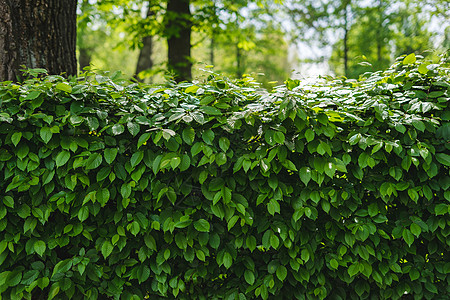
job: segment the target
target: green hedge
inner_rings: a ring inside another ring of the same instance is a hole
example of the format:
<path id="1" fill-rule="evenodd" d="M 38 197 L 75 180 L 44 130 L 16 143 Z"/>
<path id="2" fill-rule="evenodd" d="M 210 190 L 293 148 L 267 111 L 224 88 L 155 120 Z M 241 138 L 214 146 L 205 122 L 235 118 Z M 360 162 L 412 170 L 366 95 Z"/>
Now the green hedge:
<path id="1" fill-rule="evenodd" d="M 176 298 L 181 299 L 399 299 L 448 299 L 450 294 L 450 173 L 450 111 L 448 107 L 450 94 L 449 63 L 444 59 L 434 65 L 409 54 L 385 72 L 372 73 L 360 81 L 337 79 L 302 87 L 294 79 L 268 93 L 262 90 L 249 78 L 239 81 L 230 81 L 214 74 L 202 83 L 169 84 L 156 88 L 125 82 L 116 76 L 88 75 L 68 81 L 59 76 L 33 77 L 20 84 L 7 82 L 0 86 L 0 292 L 2 299 L 106 299 Z"/>

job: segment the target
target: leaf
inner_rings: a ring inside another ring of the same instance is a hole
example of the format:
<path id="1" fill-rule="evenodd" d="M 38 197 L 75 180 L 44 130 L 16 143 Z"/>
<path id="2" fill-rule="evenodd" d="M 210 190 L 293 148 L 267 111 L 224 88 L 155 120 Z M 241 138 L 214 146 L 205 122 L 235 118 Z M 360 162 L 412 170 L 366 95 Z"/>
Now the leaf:
<path id="1" fill-rule="evenodd" d="M 302 182 L 307 186 L 309 182 L 311 179 L 311 169 L 307 167 L 302 167 L 299 172 L 299 175 Z"/>
<path id="2" fill-rule="evenodd" d="M 250 270 L 245 270 L 244 274 L 244 278 L 246 282 L 250 285 L 253 285 L 255 281 L 255 277 L 253 272 Z"/>
<path id="3" fill-rule="evenodd" d="M 45 126 L 40 129 L 40 136 L 46 145 L 49 142 L 52 137 L 53 133 L 52 133 L 50 128 Z"/>
<path id="4" fill-rule="evenodd" d="M 210 230 L 210 225 L 208 221 L 204 219 L 200 219 L 195 222 L 194 223 L 194 227 L 197 231 L 204 232 L 209 232 Z"/>
<path id="5" fill-rule="evenodd" d="M 224 266 L 228 269 L 231 267 L 233 260 L 231 254 L 227 252 L 225 252 L 223 258 L 223 262 Z"/>
<path id="6" fill-rule="evenodd" d="M 105 161 L 109 164 L 111 164 L 115 159 L 118 153 L 118 149 L 116 148 L 106 148 L 104 151 L 104 155 Z"/>
<path id="7" fill-rule="evenodd" d="M 208 106 L 203 106 L 199 109 L 204 113 L 210 115 L 222 115 L 222 112 L 218 109 L 214 107 Z"/>
<path id="8" fill-rule="evenodd" d="M 15 147 L 16 146 L 17 146 L 20 141 L 22 136 L 22 132 L 16 132 L 11 136 L 11 140 Z"/>
<path id="9" fill-rule="evenodd" d="M 224 137 L 221 137 L 219 140 L 219 147 L 220 147 L 222 151 L 226 153 L 230 146 L 230 142 L 228 138 Z"/>
<path id="10" fill-rule="evenodd" d="M 404 65 L 412 64 L 416 62 L 416 57 L 414 53 L 412 53 L 408 55 L 403 59 L 402 64 L 403 62 L 403 66 Z"/>
<path id="11" fill-rule="evenodd" d="M 283 265 L 281 265 L 277 268 L 276 275 L 280 281 L 284 281 L 285 277 L 286 279 L 287 274 L 287 270 L 285 266 Z"/>
<path id="12" fill-rule="evenodd" d="M 450 166 L 450 155 L 449 155 L 445 153 L 436 153 L 436 156 L 435 156 L 438 162 L 444 165 L 449 166 Z"/>
<path id="13" fill-rule="evenodd" d="M 81 207 L 79 211 L 77 217 L 78 215 L 78 219 L 82 222 L 86 220 L 88 218 L 89 214 L 89 208 L 86 206 L 82 206 L 84 207 Z"/>
<path id="14" fill-rule="evenodd" d="M 66 93 L 70 93 L 72 92 L 72 88 L 69 84 L 62 82 L 58 83 L 55 87 L 57 89 L 61 91 L 68 92 Z"/>
<path id="15" fill-rule="evenodd" d="M 104 258 L 106 259 L 112 252 L 114 247 L 109 240 L 105 240 L 107 241 L 104 241 L 101 248 L 101 252 Z"/>
<path id="16" fill-rule="evenodd" d="M 102 158 L 101 154 L 97 153 L 94 153 L 90 155 L 86 161 L 85 164 L 86 169 L 89 170 L 98 168 L 101 164 L 103 159 Z"/>
<path id="17" fill-rule="evenodd" d="M 116 124 L 112 126 L 111 131 L 113 135 L 119 135 L 123 133 L 125 129 L 123 125 L 121 124 Z"/>
<path id="18" fill-rule="evenodd" d="M 56 264 L 53 270 L 52 275 L 51 277 L 53 278 L 56 274 L 60 273 L 64 273 L 63 274 L 70 270 L 73 264 L 72 261 L 72 259 L 68 259 L 60 261 Z"/>
<path id="19" fill-rule="evenodd" d="M 302 249 L 301 254 L 301 259 L 305 262 L 307 262 L 308 261 L 310 257 L 310 253 L 309 252 L 307 249 Z"/>
<path id="20" fill-rule="evenodd" d="M 232 216 L 228 222 L 227 229 L 228 227 L 228 231 L 230 231 L 234 226 L 238 220 L 239 218 L 240 217 L 235 215 L 233 216 Z"/>
<path id="21" fill-rule="evenodd" d="M 17 270 L 14 270 L 7 274 L 6 282 L 7 286 L 13 287 L 19 284 L 22 278 L 22 272 Z"/>
<path id="22" fill-rule="evenodd" d="M 142 160 L 144 157 L 144 152 L 140 151 L 134 152 L 130 160 L 131 165 L 133 168 L 137 166 Z"/>
<path id="23" fill-rule="evenodd" d="M 418 68 L 419 73 L 423 74 L 427 74 L 428 70 L 429 71 L 427 67 L 430 64 L 428 63 L 422 63 Z"/>
<path id="24" fill-rule="evenodd" d="M 41 95 L 41 91 L 32 91 L 24 98 L 27 100 L 31 100 L 35 99 Z"/>
<path id="25" fill-rule="evenodd" d="M 337 269 L 339 265 L 336 259 L 335 260 L 334 258 L 330 260 L 330 265 L 333 269 Z"/>
<path id="26" fill-rule="evenodd" d="M 190 127 L 188 128 L 183 129 L 182 134 L 183 141 L 189 145 L 193 145 L 192 144 L 195 138 L 195 132 L 193 128 Z"/>
<path id="27" fill-rule="evenodd" d="M 44 241 L 41 241 L 39 240 L 35 242 L 33 246 L 34 249 L 37 254 L 42 257 L 46 249 L 46 245 Z"/>
<path id="28" fill-rule="evenodd" d="M 132 122 L 128 122 L 127 125 L 128 131 L 134 136 L 135 136 L 139 133 L 140 129 L 140 128 L 139 124 Z"/>
<path id="29" fill-rule="evenodd" d="M 138 140 L 137 147 L 138 148 L 142 147 L 141 146 L 146 144 L 151 135 L 150 133 L 145 133 L 141 135 Z"/>
<path id="30" fill-rule="evenodd" d="M 448 213 L 449 211 L 449 205 L 442 203 L 437 205 L 436 205 L 434 210 L 436 215 L 443 215 Z"/>
<path id="31" fill-rule="evenodd" d="M 70 152 L 63 150 L 56 156 L 55 162 L 57 167 L 60 167 L 66 164 L 70 158 Z"/>
<path id="32" fill-rule="evenodd" d="M 252 253 L 256 248 L 256 238 L 254 236 L 250 235 L 251 236 L 247 236 L 246 240 L 246 244 L 247 246 L 250 250 Z"/>
<path id="33" fill-rule="evenodd" d="M 414 241 L 414 237 L 410 230 L 409 230 L 405 228 L 404 230 L 403 228 L 403 232 L 402 234 L 403 238 L 408 245 L 410 248 L 411 246 Z"/>

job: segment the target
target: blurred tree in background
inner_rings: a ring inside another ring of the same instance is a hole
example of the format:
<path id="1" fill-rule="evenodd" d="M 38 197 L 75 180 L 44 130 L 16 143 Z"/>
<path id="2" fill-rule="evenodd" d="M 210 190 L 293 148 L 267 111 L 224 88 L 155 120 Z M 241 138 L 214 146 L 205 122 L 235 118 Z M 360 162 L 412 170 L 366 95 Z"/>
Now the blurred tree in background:
<path id="1" fill-rule="evenodd" d="M 201 68 L 214 66 L 213 70 L 235 78 L 249 73 L 267 86 L 270 81 L 282 82 L 304 61 L 325 60 L 335 74 L 355 78 L 366 71 L 382 69 L 391 64 L 395 57 L 413 52 L 424 55 L 432 55 L 430 50 L 445 51 L 449 49 L 449 3 L 443 0 L 372 0 L 368 1 L 358 0 L 254 0 L 250 1 L 212 0 L 78 0 L 78 56 L 81 69 L 89 65 L 95 68 L 114 71 L 121 70 L 127 75 L 149 82 L 159 82 L 167 72 L 179 81 L 195 79 L 202 74 Z"/>

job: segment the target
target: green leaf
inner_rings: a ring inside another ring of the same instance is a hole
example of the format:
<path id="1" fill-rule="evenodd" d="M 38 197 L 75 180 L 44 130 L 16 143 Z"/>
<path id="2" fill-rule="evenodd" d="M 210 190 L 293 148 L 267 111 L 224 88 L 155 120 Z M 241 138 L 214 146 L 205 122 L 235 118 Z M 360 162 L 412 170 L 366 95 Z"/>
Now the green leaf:
<path id="1" fill-rule="evenodd" d="M 311 169 L 307 167 L 302 167 L 299 172 L 299 175 L 302 182 L 307 186 L 309 182 L 311 179 Z"/>
<path id="2" fill-rule="evenodd" d="M 287 268 L 283 265 L 281 265 L 277 268 L 276 275 L 280 281 L 284 281 L 285 277 L 286 279 L 287 273 Z"/>
<path id="3" fill-rule="evenodd" d="M 250 285 L 253 285 L 255 281 L 255 277 L 253 272 L 250 270 L 245 270 L 244 274 L 244 278 L 246 282 Z"/>
<path id="4" fill-rule="evenodd" d="M 103 159 L 102 158 L 101 154 L 97 153 L 92 153 L 86 161 L 85 166 L 87 170 L 94 169 L 98 168 L 101 164 Z"/>
<path id="5" fill-rule="evenodd" d="M 141 265 L 137 268 L 136 277 L 138 279 L 139 283 L 141 283 L 147 280 L 150 276 L 150 269 L 148 266 L 144 265 Z"/>
<path id="6" fill-rule="evenodd" d="M 313 130 L 309 129 L 307 129 L 305 133 L 305 137 L 307 141 L 308 142 L 312 142 L 310 141 L 314 140 L 315 134 Z"/>
<path id="7" fill-rule="evenodd" d="M 183 129 L 182 133 L 182 137 L 183 141 L 189 145 L 193 145 L 192 144 L 195 138 L 195 132 L 193 128 L 190 127 L 188 128 Z"/>
<path id="8" fill-rule="evenodd" d="M 436 153 L 436 157 L 437 161 L 444 165 L 449 166 L 450 166 L 450 155 L 449 155 L 445 153 Z"/>
<path id="9" fill-rule="evenodd" d="M 11 140 L 15 147 L 16 146 L 17 146 L 21 139 L 22 135 L 22 133 L 20 132 L 16 132 L 11 136 Z"/>
<path id="10" fill-rule="evenodd" d="M 442 203 L 437 205 L 436 205 L 434 210 L 436 215 L 443 215 L 448 213 L 449 211 L 449 205 L 447 204 Z"/>
<path id="11" fill-rule="evenodd" d="M 414 237 L 410 230 L 409 230 L 405 228 L 404 230 L 403 228 L 403 232 L 402 234 L 403 238 L 408 245 L 410 247 L 414 241 Z"/>
<path id="12" fill-rule="evenodd" d="M 428 63 L 422 63 L 418 68 L 419 73 L 423 74 L 427 74 L 428 70 L 429 71 L 427 67 L 430 64 Z"/>
<path id="13" fill-rule="evenodd" d="M 221 137 L 219 140 L 219 147 L 220 147 L 222 151 L 226 153 L 230 146 L 230 140 L 225 137 Z"/>
<path id="14" fill-rule="evenodd" d="M 200 105 L 207 105 L 215 100 L 214 96 L 210 95 L 209 95 L 205 97 L 200 101 Z"/>
<path id="15" fill-rule="evenodd" d="M 146 144 L 149 139 L 151 135 L 150 133 L 145 133 L 141 135 L 138 140 L 137 146 L 138 150 L 141 146 Z"/>
<path id="16" fill-rule="evenodd" d="M 7 286 L 13 287 L 19 284 L 22 278 L 22 272 L 17 270 L 14 270 L 7 274 L 6 282 Z"/>
<path id="17" fill-rule="evenodd" d="M 112 252 L 114 247 L 109 240 L 105 240 L 107 241 L 104 241 L 101 248 L 101 252 L 104 258 L 106 259 Z"/>
<path id="18" fill-rule="evenodd" d="M 227 252 L 225 252 L 223 258 L 223 262 L 224 266 L 228 269 L 231 267 L 233 260 L 231 254 Z"/>
<path id="19" fill-rule="evenodd" d="M 301 254 L 301 259 L 305 262 L 307 262 L 308 261 L 310 257 L 310 253 L 309 252 L 307 249 L 302 249 Z"/>
<path id="20" fill-rule="evenodd" d="M 334 258 L 330 260 L 330 265 L 333 269 L 337 269 L 339 265 L 336 259 L 335 260 Z"/>
<path id="21" fill-rule="evenodd" d="M 210 225 L 208 221 L 204 219 L 200 219 L 195 222 L 194 223 L 194 227 L 197 231 L 204 232 L 209 232 L 210 230 Z"/>
<path id="22" fill-rule="evenodd" d="M 133 168 L 137 166 L 142 160 L 144 157 L 144 152 L 140 151 L 134 153 L 133 154 L 130 160 L 131 165 Z"/>
<path id="23" fill-rule="evenodd" d="M 45 126 L 40 129 L 40 136 L 46 145 L 51 139 L 53 134 L 50 128 Z"/>
<path id="24" fill-rule="evenodd" d="M 240 217 L 235 215 L 233 216 L 232 216 L 228 222 L 227 229 L 228 227 L 228 231 L 230 231 L 234 226 L 238 220 L 239 218 Z"/>
<path id="25" fill-rule="evenodd" d="M 61 91 L 68 92 L 66 93 L 70 93 L 72 92 L 72 88 L 69 84 L 62 82 L 58 83 L 55 87 L 57 89 Z"/>
<path id="26" fill-rule="evenodd" d="M 70 270 L 73 264 L 72 261 L 72 259 L 68 259 L 61 261 L 56 264 L 53 270 L 52 277 L 53 278 L 56 274 L 60 273 L 64 273 L 63 274 Z"/>
<path id="27" fill-rule="evenodd" d="M 55 162 L 57 167 L 60 167 L 66 164 L 70 158 L 70 152 L 63 150 L 56 156 Z"/>
<path id="28" fill-rule="evenodd" d="M 78 215 L 78 219 L 82 222 L 86 220 L 88 218 L 89 214 L 89 208 L 86 206 L 82 206 L 84 207 L 81 207 L 79 211 L 77 217 Z"/>
<path id="29" fill-rule="evenodd" d="M 251 235 L 249 236 L 247 236 L 246 240 L 246 244 L 250 251 L 253 252 L 256 248 L 256 244 L 257 242 L 255 237 Z"/>
<path id="30" fill-rule="evenodd" d="M 139 124 L 132 122 L 128 122 L 127 125 L 128 131 L 134 136 L 135 136 L 139 133 L 140 129 L 140 128 Z"/>
<path id="31" fill-rule="evenodd" d="M 44 241 L 41 241 L 39 240 L 35 242 L 33 246 L 34 249 L 37 254 L 42 257 L 46 249 L 46 245 Z"/>
<path id="32" fill-rule="evenodd" d="M 125 130 L 124 126 L 121 124 L 116 124 L 112 126 L 111 130 L 112 134 L 117 136 L 118 135 L 122 134 Z"/>
<path id="33" fill-rule="evenodd" d="M 41 91 L 32 91 L 24 98 L 27 100 L 31 100 L 35 99 L 41 95 Z"/>
<path id="34" fill-rule="evenodd" d="M 111 164 L 115 159 L 118 153 L 118 149 L 116 148 L 106 148 L 104 151 L 104 155 L 105 161 L 109 164 Z"/>
<path id="35" fill-rule="evenodd" d="M 412 64 L 416 62 L 416 57 L 414 53 L 412 53 L 408 55 L 403 59 L 402 64 L 403 62 L 403 66 L 404 65 Z"/>
<path id="36" fill-rule="evenodd" d="M 207 129 L 202 133 L 202 137 L 203 141 L 207 144 L 212 145 L 212 143 L 214 139 L 215 135 L 213 131 L 211 129 Z"/>
<path id="37" fill-rule="evenodd" d="M 200 109 L 202 112 L 208 115 L 222 115 L 222 112 L 218 109 L 214 107 L 208 106 L 201 106 Z"/>
<path id="38" fill-rule="evenodd" d="M 348 269 L 348 273 L 350 277 L 352 277 L 359 273 L 360 269 L 359 271 L 359 264 L 355 263 L 351 265 L 350 266 Z"/>

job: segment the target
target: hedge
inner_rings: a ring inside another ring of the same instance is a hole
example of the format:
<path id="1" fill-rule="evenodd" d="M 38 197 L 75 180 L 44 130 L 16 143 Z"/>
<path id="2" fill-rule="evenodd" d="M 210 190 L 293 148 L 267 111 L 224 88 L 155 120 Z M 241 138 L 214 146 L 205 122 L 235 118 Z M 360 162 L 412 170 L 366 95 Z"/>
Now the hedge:
<path id="1" fill-rule="evenodd" d="M 359 81 L 334 78 L 307 85 L 291 80 L 269 92 L 262 90 L 250 77 L 233 81 L 212 73 L 202 82 L 174 84 L 152 87 L 124 81 L 117 73 L 110 76 L 89 74 L 67 80 L 60 76 L 42 76 L 41 70 L 29 70 L 30 78 L 21 83 L 4 82 L 0 86 L 0 297 L 6 299 L 258 299 L 448 299 L 450 294 L 450 158 L 449 61 L 444 57 L 437 63 L 421 60 L 412 54 L 400 59 L 388 70 L 365 75 Z"/>

